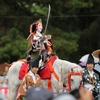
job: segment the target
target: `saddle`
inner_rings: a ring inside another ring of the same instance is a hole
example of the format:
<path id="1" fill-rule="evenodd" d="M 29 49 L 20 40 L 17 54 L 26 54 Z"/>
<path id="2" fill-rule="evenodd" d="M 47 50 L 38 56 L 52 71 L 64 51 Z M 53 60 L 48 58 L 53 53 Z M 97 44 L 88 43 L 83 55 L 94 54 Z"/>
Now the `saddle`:
<path id="1" fill-rule="evenodd" d="M 46 62 L 46 67 L 45 67 L 37 73 L 40 75 L 41 79 L 50 79 L 51 77 L 51 72 L 52 74 L 50 67 L 51 64 L 52 66 L 55 60 L 56 60 L 57 56 L 51 56 L 48 62 Z M 24 62 L 21 67 L 20 69 L 18 78 L 21 80 L 22 80 L 24 76 L 28 73 L 28 69 L 29 67 L 27 62 Z"/>

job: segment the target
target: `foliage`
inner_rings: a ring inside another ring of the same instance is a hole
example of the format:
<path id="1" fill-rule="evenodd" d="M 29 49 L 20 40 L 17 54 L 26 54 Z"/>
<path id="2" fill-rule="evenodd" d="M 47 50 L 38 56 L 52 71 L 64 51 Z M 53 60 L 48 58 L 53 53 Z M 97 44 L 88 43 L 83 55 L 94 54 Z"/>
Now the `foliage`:
<path id="1" fill-rule="evenodd" d="M 78 47 L 77 40 L 78 42 L 79 36 L 75 34 L 72 32 L 68 33 L 66 32 L 62 32 L 58 29 L 54 29 L 53 36 L 54 36 L 53 41 L 54 46 L 54 50 L 56 50 L 57 54 L 60 58 L 66 59 L 70 59 L 70 54 L 73 52 L 77 51 Z"/>
<path id="2" fill-rule="evenodd" d="M 22 37 L 24 36 L 19 35 L 17 35 L 21 33 L 17 30 L 13 28 L 9 30 L 9 34 L 4 36 L 0 38 L 1 42 L 0 43 L 1 48 L 0 51 L 0 56 L 1 60 L 0 61 L 2 62 L 6 61 L 5 62 L 7 61 L 8 63 L 18 60 L 19 58 L 22 59 L 20 58 L 25 58 L 26 56 L 26 48 L 27 44 L 25 38 Z"/>
<path id="3" fill-rule="evenodd" d="M 50 18 L 46 34 L 51 34 L 52 36 L 53 43 L 54 47 L 54 50 L 60 58 L 65 59 L 76 62 L 78 62 L 79 58 L 87 53 L 93 52 L 95 49 L 99 49 L 100 47 L 100 41 L 99 43 L 100 36 L 99 31 L 100 33 L 100 29 L 99 27 L 100 23 L 100 19 L 99 15 L 100 11 L 100 1 L 98 0 L 63 0 L 65 1 L 59 0 L 52 0 L 54 1 L 48 0 L 23 0 L 1 0 L 0 3 L 0 14 L 0 62 L 2 62 L 6 61 L 11 63 L 13 61 L 24 57 L 25 59 L 27 44 L 26 38 L 28 37 L 30 24 L 41 17 L 43 21 L 44 28 L 45 30 L 45 26 L 47 18 L 48 8 L 48 4 L 52 5 L 51 6 L 51 9 Z"/>

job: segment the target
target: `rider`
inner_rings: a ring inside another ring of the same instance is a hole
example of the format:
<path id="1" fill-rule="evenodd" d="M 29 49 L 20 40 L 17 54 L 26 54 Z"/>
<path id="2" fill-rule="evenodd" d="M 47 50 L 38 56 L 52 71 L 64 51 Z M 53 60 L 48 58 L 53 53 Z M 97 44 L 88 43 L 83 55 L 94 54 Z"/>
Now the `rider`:
<path id="1" fill-rule="evenodd" d="M 43 37 L 41 33 L 43 29 L 42 22 L 42 20 L 40 19 L 34 23 L 30 25 L 30 34 L 27 39 L 28 43 L 28 52 L 27 52 L 30 56 L 34 51 L 38 51 L 40 47 L 40 42 L 43 40 L 40 40 L 44 38 Z"/>
<path id="2" fill-rule="evenodd" d="M 30 34 L 28 38 L 27 37 L 28 44 L 29 42 L 28 49 L 28 53 L 27 51 L 28 55 L 30 55 L 34 52 L 36 51 L 40 51 L 41 55 L 40 53 L 42 59 L 42 63 L 41 66 L 45 66 L 46 60 L 47 62 L 46 58 L 52 56 L 50 55 L 54 54 L 53 49 L 53 47 L 51 39 L 51 35 L 46 35 L 42 34 L 43 29 L 42 20 L 43 19 L 39 19 L 39 20 L 32 24 L 31 23 L 30 30 Z"/>

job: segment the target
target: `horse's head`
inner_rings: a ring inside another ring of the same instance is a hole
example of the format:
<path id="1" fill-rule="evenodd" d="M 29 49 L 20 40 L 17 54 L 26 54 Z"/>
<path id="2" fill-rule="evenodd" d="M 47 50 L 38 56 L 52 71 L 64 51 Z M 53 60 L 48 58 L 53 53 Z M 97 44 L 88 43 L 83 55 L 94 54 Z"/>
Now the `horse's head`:
<path id="1" fill-rule="evenodd" d="M 84 69 L 80 66 L 76 64 L 77 65 L 71 68 L 71 72 L 69 73 L 67 78 L 69 79 L 67 79 L 68 87 L 67 89 L 72 90 L 76 88 L 80 88 L 80 87 L 82 84 L 82 77 L 83 73 L 82 73 Z"/>
<path id="2" fill-rule="evenodd" d="M 68 75 L 67 80 L 67 86 L 66 90 L 72 90 L 76 88 L 80 88 L 80 87 L 82 83 L 82 74 L 83 76 L 82 72 L 75 72 L 71 71 Z"/>
<path id="3" fill-rule="evenodd" d="M 83 68 L 75 63 L 72 63 L 68 61 L 64 60 L 57 59 L 54 64 L 54 67 L 56 72 L 59 77 L 60 83 L 62 82 L 62 83 L 65 87 L 68 82 L 70 86 L 70 89 L 68 90 L 73 90 L 74 88 L 78 88 L 79 87 L 82 80 L 82 74 Z"/>

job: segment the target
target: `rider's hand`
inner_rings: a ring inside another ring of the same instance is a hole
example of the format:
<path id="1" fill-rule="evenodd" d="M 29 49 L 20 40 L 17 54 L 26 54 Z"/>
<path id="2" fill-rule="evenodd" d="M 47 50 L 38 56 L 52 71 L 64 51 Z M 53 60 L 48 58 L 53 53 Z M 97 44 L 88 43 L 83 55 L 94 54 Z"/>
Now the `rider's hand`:
<path id="1" fill-rule="evenodd" d="M 51 39 L 51 35 L 46 35 L 46 37 L 45 35 L 46 39 Z"/>

